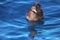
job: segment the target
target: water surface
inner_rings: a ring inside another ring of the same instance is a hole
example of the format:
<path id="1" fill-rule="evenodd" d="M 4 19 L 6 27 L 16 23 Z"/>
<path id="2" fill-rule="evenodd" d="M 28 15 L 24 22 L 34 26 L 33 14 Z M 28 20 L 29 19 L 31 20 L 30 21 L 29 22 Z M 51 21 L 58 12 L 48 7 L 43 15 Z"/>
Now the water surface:
<path id="1" fill-rule="evenodd" d="M 34 0 L 0 0 L 0 40 L 31 40 L 31 38 L 29 36 L 30 32 L 28 28 L 29 27 L 29 23 L 27 22 L 26 17 L 25 19 L 26 14 L 30 8 L 36 1 Z M 44 17 L 44 24 L 40 26 L 35 26 L 35 28 L 32 28 L 38 32 L 35 36 L 34 39 L 35 40 L 60 40 L 60 0 L 40 0 L 39 2 L 43 11 Z"/>

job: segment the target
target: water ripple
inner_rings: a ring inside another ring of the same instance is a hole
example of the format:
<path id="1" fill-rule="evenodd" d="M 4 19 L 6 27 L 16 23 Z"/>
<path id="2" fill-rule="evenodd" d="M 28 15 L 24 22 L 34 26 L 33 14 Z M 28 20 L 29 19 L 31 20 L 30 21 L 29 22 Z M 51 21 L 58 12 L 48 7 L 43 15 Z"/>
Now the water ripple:
<path id="1" fill-rule="evenodd" d="M 27 12 L 32 5 L 33 4 L 37 1 L 35 0 L 29 0 L 31 1 L 27 0 L 0 0 L 0 40 L 30 40 L 29 36 L 30 32 L 28 28 L 29 26 L 29 24 L 25 18 Z M 38 33 L 36 34 L 34 39 L 37 40 L 59 40 L 60 38 L 60 4 L 59 0 L 44 0 L 46 1 L 42 0 L 40 1 L 39 1 L 41 5 L 44 15 L 44 24 L 40 26 L 39 24 L 39 26 L 35 26 L 35 27 L 34 31 L 35 30 L 35 28 Z"/>

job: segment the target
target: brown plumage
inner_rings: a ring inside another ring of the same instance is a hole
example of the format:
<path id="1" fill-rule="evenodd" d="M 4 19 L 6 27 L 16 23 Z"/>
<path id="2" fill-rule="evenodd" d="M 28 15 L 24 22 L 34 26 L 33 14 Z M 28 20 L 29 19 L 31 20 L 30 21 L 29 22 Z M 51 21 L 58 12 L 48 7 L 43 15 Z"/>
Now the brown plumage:
<path id="1" fill-rule="evenodd" d="M 30 21 L 36 21 L 44 19 L 43 18 L 43 13 L 39 3 L 35 3 L 30 9 L 27 14 L 26 17 L 27 20 Z"/>

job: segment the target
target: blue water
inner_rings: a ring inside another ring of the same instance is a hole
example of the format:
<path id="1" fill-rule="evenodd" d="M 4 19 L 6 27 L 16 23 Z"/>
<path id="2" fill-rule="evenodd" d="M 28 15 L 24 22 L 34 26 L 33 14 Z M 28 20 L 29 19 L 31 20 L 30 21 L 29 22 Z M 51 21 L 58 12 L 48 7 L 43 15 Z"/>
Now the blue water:
<path id="1" fill-rule="evenodd" d="M 0 40 L 31 40 L 31 38 L 29 36 L 30 32 L 28 28 L 29 26 L 29 24 L 25 17 L 26 15 L 26 14 L 30 8 L 36 1 L 34 0 L 0 0 Z M 35 28 L 32 29 L 35 30 L 39 33 L 35 34 L 34 39 L 35 40 L 60 40 L 60 0 L 41 0 L 39 1 L 41 6 L 41 7 L 43 11 L 44 17 L 44 24 L 40 26 L 36 27 L 35 25 Z"/>

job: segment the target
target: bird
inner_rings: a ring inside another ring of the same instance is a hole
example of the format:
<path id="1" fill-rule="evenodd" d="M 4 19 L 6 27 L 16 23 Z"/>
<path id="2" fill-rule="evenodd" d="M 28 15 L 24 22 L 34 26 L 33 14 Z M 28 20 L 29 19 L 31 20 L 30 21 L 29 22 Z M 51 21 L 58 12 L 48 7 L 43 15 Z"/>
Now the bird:
<path id="1" fill-rule="evenodd" d="M 37 1 L 30 9 L 27 13 L 26 15 L 26 19 L 30 22 L 35 22 L 39 20 L 42 20 L 43 18 L 43 12 L 41 7 L 39 3 Z"/>

